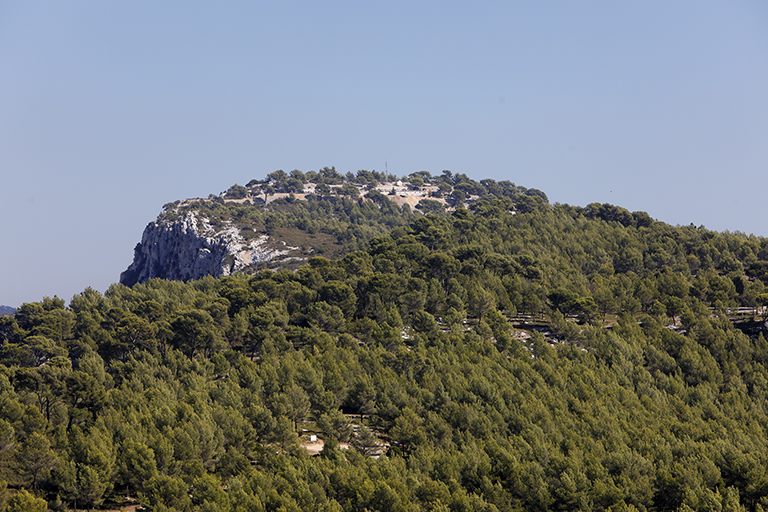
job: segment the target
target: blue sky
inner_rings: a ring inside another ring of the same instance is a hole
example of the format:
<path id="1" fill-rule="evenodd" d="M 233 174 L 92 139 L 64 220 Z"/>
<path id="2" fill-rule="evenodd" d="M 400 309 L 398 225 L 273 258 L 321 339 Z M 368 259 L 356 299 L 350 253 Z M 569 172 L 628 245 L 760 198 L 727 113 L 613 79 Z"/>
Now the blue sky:
<path id="1" fill-rule="evenodd" d="M 130 263 L 143 229 L 168 201 L 217 193 L 278 169 L 307 171 L 334 165 L 339 171 L 385 170 L 402 176 L 423 169 L 439 175 L 444 168 L 478 179 L 493 178 L 543 190 L 551 201 L 576 205 L 607 201 L 664 221 L 768 236 L 768 67 L 768 3 L 762 1 L 699 1 L 373 2 L 17 1 L 0 0 L 0 241 L 0 304 L 14 306 L 55 295 L 67 300 L 89 286 L 103 292 Z"/>

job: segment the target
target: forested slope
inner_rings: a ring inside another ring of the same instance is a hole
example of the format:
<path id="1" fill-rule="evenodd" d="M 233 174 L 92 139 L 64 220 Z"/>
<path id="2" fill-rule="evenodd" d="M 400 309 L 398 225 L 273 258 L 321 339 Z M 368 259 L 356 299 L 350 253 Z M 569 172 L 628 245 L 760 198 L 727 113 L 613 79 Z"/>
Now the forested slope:
<path id="1" fill-rule="evenodd" d="M 180 283 L 155 279 L 131 288 L 116 284 L 103 295 L 88 289 L 67 304 L 56 298 L 22 306 L 14 316 L 0 317 L 0 480 L 7 482 L 0 508 L 44 498 L 50 508 L 97 506 L 131 496 L 152 510 L 676 510 L 760 510 L 768 504 L 768 344 L 763 336 L 760 306 L 767 302 L 768 240 L 736 233 L 717 233 L 694 227 L 673 227 L 611 205 L 553 206 L 542 200 L 493 197 L 453 211 L 421 216 L 337 260 L 315 257 L 297 271 L 279 270 Z M 300 444 L 316 433 L 326 446 L 313 457 Z M 736 307 L 753 309 L 734 327 Z"/>

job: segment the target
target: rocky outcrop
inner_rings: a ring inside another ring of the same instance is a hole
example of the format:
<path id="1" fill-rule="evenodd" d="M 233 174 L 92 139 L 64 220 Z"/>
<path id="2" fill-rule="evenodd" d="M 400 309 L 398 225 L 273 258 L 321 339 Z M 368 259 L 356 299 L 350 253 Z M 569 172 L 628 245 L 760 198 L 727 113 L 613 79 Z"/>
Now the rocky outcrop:
<path id="1" fill-rule="evenodd" d="M 259 263 L 268 262 L 288 256 L 295 248 L 283 245 L 280 249 L 266 234 L 250 240 L 245 239 L 238 228 L 228 224 L 219 229 L 212 227 L 206 218 L 202 217 L 196 212 L 188 212 L 174 221 L 159 220 L 148 225 L 145 229 L 140 243 L 135 247 L 133 263 L 120 275 L 120 283 L 129 286 L 155 278 L 186 281 L 208 275 L 217 277 L 239 272 Z"/>

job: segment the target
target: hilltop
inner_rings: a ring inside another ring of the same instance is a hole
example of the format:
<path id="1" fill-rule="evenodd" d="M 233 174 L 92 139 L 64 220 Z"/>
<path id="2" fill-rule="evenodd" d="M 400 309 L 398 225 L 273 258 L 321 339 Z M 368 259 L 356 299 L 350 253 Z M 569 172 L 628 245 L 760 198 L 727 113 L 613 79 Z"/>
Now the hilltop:
<path id="1" fill-rule="evenodd" d="M 155 222 L 148 224 L 136 249 L 133 264 L 121 275 L 120 282 L 129 286 L 155 277 L 179 280 L 197 279 L 205 275 L 220 276 L 240 272 L 252 273 L 264 268 L 296 268 L 313 256 L 340 257 L 352 251 L 364 248 L 368 241 L 397 227 L 403 227 L 425 213 L 448 214 L 457 208 L 467 208 L 481 200 L 504 199 L 511 210 L 527 211 L 548 203 L 546 195 L 540 191 L 517 186 L 507 181 L 484 180 L 479 183 L 462 174 L 454 175 L 448 171 L 435 178 L 423 170 L 400 179 L 394 176 L 366 171 L 343 176 L 334 169 L 326 167 L 317 172 L 273 172 L 263 180 L 251 180 L 246 186 L 234 185 L 224 192 L 205 198 L 188 199 L 166 204 Z"/>

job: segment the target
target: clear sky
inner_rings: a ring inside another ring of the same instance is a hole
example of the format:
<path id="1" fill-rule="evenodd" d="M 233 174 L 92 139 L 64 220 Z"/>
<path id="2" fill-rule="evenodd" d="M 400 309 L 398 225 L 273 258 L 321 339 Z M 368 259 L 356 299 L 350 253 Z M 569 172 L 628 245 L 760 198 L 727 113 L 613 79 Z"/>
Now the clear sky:
<path id="1" fill-rule="evenodd" d="M 0 0 L 0 295 L 0 304 L 14 306 L 55 295 L 68 300 L 89 286 L 103 292 L 130 263 L 142 231 L 168 201 L 217 193 L 279 169 L 309 171 L 332 165 L 342 172 L 370 169 L 406 175 L 417 170 L 462 172 L 475 179 L 491 178 L 545 191 L 551 201 L 576 205 L 606 201 L 675 225 L 690 224 L 768 236 L 768 3 L 763 0 L 528 1 L 253 2 Z"/>

